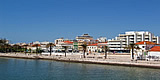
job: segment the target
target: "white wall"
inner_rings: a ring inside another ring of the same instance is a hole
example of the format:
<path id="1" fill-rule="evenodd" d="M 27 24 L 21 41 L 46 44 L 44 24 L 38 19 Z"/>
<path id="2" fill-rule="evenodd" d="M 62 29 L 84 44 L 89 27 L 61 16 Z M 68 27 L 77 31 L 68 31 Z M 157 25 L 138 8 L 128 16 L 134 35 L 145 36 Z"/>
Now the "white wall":
<path id="1" fill-rule="evenodd" d="M 148 56 L 159 56 L 160 58 L 160 52 L 150 52 L 149 51 Z"/>

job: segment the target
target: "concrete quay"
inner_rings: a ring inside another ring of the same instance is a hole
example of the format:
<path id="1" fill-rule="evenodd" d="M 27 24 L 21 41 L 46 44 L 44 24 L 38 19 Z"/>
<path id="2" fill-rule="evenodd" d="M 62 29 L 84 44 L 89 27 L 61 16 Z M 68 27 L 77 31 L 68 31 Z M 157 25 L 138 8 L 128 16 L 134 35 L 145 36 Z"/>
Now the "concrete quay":
<path id="1" fill-rule="evenodd" d="M 111 54 L 107 56 L 107 59 L 104 59 L 104 55 L 87 55 L 86 58 L 82 58 L 84 57 L 81 55 L 77 55 L 71 54 L 73 55 L 67 55 L 67 57 L 66 57 L 63 55 L 59 56 L 61 55 L 56 55 L 48 56 L 44 55 L 28 54 L 25 55 L 24 53 L 0 53 L 0 57 L 16 58 L 27 59 L 35 59 L 50 60 L 58 61 L 67 62 L 85 63 L 92 64 L 96 64 L 111 65 L 121 66 L 136 67 L 151 68 L 160 69 L 160 61 L 140 61 L 142 60 L 135 61 L 131 61 L 130 56 L 131 55 L 111 55 Z"/>

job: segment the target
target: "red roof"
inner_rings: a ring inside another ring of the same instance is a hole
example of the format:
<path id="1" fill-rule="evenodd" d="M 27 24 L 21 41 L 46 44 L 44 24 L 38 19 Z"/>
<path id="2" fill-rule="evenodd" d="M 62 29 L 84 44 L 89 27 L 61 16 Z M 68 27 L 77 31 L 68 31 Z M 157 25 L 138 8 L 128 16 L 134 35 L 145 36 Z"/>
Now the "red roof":
<path id="1" fill-rule="evenodd" d="M 40 44 L 33 44 L 32 47 L 41 46 Z"/>
<path id="2" fill-rule="evenodd" d="M 148 51 L 156 51 L 160 52 L 160 46 L 153 46 L 155 47 L 151 48 L 152 49 Z"/>
<path id="3" fill-rule="evenodd" d="M 135 44 L 153 44 L 151 45 L 155 44 L 157 44 L 149 41 L 141 41 L 143 42 L 138 42 Z"/>
<path id="4" fill-rule="evenodd" d="M 74 42 L 68 41 L 64 41 L 64 43 L 74 44 L 72 43 Z"/>
<path id="5" fill-rule="evenodd" d="M 88 46 L 97 46 L 98 44 L 99 43 L 95 44 L 91 44 Z"/>

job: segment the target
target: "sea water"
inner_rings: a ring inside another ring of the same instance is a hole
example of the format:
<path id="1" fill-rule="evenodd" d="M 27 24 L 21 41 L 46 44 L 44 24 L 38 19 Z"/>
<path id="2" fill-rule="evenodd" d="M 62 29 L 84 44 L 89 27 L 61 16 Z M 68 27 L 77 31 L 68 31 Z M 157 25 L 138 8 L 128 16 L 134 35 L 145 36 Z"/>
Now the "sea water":
<path id="1" fill-rule="evenodd" d="M 60 62 L 48 60 L 37 60 L 25 59 L 7 58 L 0 58 L 0 80 L 159 80 L 160 78 L 160 69 L 141 68 L 133 67 L 114 66 L 107 65 L 89 64 L 78 63 Z"/>

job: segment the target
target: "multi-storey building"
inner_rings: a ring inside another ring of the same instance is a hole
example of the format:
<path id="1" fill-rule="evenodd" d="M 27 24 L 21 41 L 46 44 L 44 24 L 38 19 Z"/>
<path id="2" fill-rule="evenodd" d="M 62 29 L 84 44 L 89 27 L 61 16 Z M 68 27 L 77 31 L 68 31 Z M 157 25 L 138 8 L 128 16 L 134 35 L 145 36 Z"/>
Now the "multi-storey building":
<path id="1" fill-rule="evenodd" d="M 108 44 L 110 48 L 110 51 L 113 51 L 124 52 L 129 50 L 124 49 L 124 47 L 129 46 L 127 45 L 131 44 L 143 41 L 148 41 L 153 42 L 159 44 L 160 42 L 160 37 L 156 36 L 158 37 L 154 36 L 155 35 L 150 32 L 146 31 L 147 32 L 143 31 L 128 31 L 130 32 L 125 32 L 125 34 L 119 34 L 119 36 L 114 39 L 112 39 L 108 40 Z"/>
<path id="2" fill-rule="evenodd" d="M 63 47 L 63 46 L 67 46 L 69 50 L 73 45 L 73 40 L 72 40 L 61 38 L 55 40 L 55 45 L 56 45 L 54 49 L 56 51 L 60 51 L 64 50 Z"/>
<path id="3" fill-rule="evenodd" d="M 76 39 L 78 41 L 88 41 L 93 40 L 93 37 L 87 34 L 83 34 L 82 36 L 77 36 Z"/>
<path id="4" fill-rule="evenodd" d="M 108 46 L 110 51 L 112 52 L 116 51 L 121 52 L 126 52 L 124 48 L 125 46 L 126 48 L 126 45 L 122 45 L 122 40 L 118 40 L 112 39 L 113 40 L 108 40 Z"/>
<path id="5" fill-rule="evenodd" d="M 100 37 L 96 39 L 100 42 L 106 42 L 107 40 L 107 38 L 105 37 Z"/>
<path id="6" fill-rule="evenodd" d="M 63 44 L 62 43 L 66 40 L 64 38 L 60 38 L 55 40 L 55 45 Z"/>
<path id="7" fill-rule="evenodd" d="M 85 43 L 89 44 L 89 42 L 93 40 L 93 37 L 88 34 L 84 34 L 80 36 L 78 36 L 76 37 L 77 43 L 77 47 L 79 52 L 83 52 L 83 47 L 81 46 Z"/>

